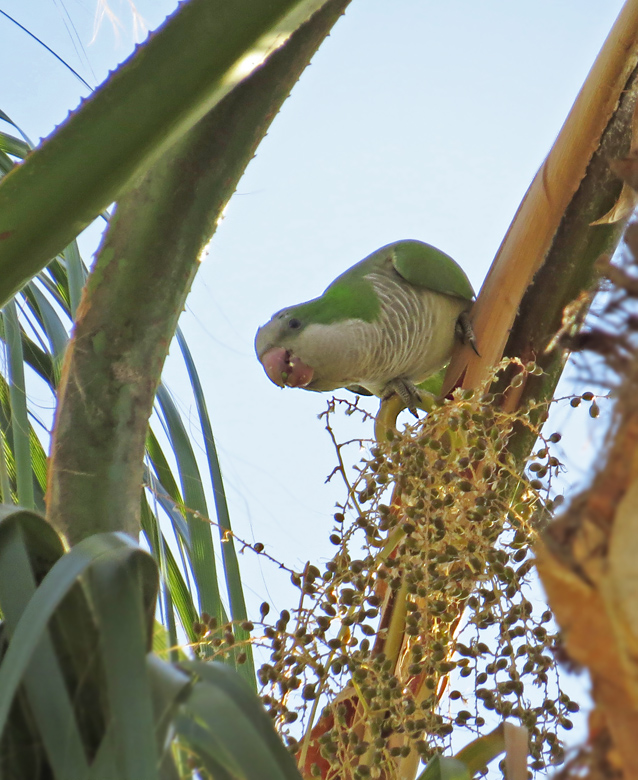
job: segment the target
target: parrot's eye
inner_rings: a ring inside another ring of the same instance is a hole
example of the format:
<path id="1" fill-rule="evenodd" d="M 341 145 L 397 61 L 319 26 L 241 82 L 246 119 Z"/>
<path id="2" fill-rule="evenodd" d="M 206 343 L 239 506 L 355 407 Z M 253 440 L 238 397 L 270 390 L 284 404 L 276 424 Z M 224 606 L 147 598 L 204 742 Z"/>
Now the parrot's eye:
<path id="1" fill-rule="evenodd" d="M 289 327 L 294 330 L 298 330 L 301 326 L 301 322 L 299 319 L 295 318 L 291 318 L 289 322 Z"/>

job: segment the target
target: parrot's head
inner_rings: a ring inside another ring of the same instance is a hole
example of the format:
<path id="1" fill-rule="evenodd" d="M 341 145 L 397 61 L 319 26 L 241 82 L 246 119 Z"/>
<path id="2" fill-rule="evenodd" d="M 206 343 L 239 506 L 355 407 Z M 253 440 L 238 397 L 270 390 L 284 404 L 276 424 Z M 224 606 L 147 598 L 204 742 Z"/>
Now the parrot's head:
<path id="1" fill-rule="evenodd" d="M 303 341 L 303 336 L 306 326 L 300 306 L 280 310 L 263 326 L 256 332 L 255 349 L 267 375 L 273 383 L 281 387 L 307 387 L 312 380 L 314 373 L 313 367 L 305 363 L 297 353 Z"/>
<path id="2" fill-rule="evenodd" d="M 256 353 L 267 375 L 273 383 L 281 387 L 298 387 L 316 391 L 329 391 L 352 384 L 350 373 L 352 361 L 351 347 L 355 340 L 352 336 L 351 325 L 371 318 L 380 308 L 371 284 L 360 284 L 357 275 L 353 283 L 345 274 L 338 278 L 317 298 L 282 309 L 273 315 L 270 321 L 258 330 L 255 341 Z"/>

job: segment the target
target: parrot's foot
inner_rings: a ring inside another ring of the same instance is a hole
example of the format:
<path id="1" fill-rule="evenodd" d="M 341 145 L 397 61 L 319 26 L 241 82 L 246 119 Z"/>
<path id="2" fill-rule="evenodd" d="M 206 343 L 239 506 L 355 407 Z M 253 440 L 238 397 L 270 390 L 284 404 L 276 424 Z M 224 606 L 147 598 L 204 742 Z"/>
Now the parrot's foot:
<path id="1" fill-rule="evenodd" d="M 388 383 L 383 393 L 382 400 L 386 400 L 394 394 L 398 396 L 412 414 L 418 418 L 418 414 L 416 408 L 423 402 L 419 391 L 415 385 L 407 379 L 397 378 Z"/>
<path id="2" fill-rule="evenodd" d="M 474 332 L 469 316 L 468 312 L 462 312 L 457 319 L 456 328 L 456 335 L 463 344 L 470 346 L 476 355 L 480 357 Z"/>

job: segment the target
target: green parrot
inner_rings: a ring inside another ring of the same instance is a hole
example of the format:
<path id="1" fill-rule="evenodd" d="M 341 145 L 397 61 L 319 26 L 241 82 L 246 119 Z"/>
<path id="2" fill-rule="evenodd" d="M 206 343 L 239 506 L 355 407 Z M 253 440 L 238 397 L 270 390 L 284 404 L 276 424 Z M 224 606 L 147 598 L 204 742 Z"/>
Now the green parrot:
<path id="1" fill-rule="evenodd" d="M 438 249 L 418 240 L 402 240 L 380 248 L 335 279 L 320 297 L 278 311 L 256 334 L 255 349 L 268 377 L 278 386 L 298 387 L 315 391 L 330 391 L 343 387 L 387 399 L 396 392 L 413 413 L 420 400 L 417 385 L 442 368 L 449 360 L 456 337 L 478 352 L 468 314 L 474 300 L 474 291 L 465 273 L 453 259 Z"/>

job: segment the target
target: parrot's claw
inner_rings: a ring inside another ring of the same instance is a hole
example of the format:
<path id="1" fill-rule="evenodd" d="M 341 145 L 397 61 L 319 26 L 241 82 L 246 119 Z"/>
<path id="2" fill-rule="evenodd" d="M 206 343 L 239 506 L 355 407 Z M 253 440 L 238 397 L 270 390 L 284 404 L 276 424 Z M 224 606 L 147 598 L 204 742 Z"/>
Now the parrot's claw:
<path id="1" fill-rule="evenodd" d="M 468 312 L 462 312 L 457 319 L 456 328 L 456 335 L 463 344 L 470 346 L 476 355 L 480 357 L 474 332 Z"/>
<path id="2" fill-rule="evenodd" d="M 408 380 L 400 378 L 396 378 L 387 385 L 383 394 L 383 400 L 386 400 L 395 393 L 398 396 L 412 414 L 418 419 L 418 414 L 416 410 L 417 406 L 421 404 L 422 399 L 419 391 L 413 383 Z"/>

